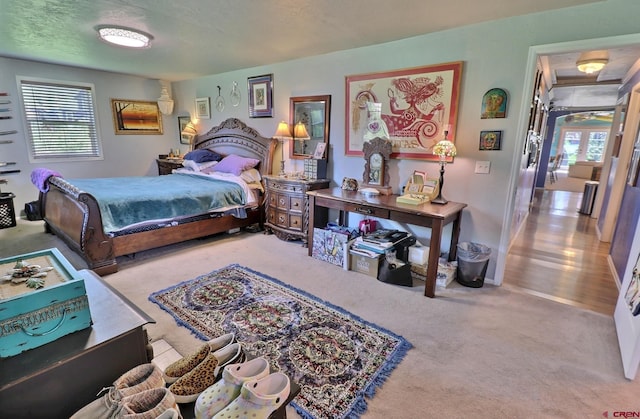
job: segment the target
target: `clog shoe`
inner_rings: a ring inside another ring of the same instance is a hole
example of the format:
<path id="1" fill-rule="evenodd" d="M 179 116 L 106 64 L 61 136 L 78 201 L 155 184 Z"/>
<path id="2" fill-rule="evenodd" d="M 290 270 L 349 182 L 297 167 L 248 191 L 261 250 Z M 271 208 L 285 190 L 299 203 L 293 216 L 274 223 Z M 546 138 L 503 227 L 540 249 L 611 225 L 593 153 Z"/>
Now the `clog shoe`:
<path id="1" fill-rule="evenodd" d="M 200 394 L 209 387 L 216 383 L 220 379 L 224 367 L 229 364 L 244 362 L 244 356 L 240 343 L 232 343 L 210 354 L 192 370 L 181 377 L 168 388 L 174 395 L 178 403 L 189 403 L 195 401 Z"/>
<path id="2" fill-rule="evenodd" d="M 234 342 L 235 337 L 233 333 L 228 333 L 214 339 L 210 340 L 200 347 L 193 353 L 178 360 L 166 367 L 163 373 L 165 381 L 169 384 L 173 383 L 178 379 L 193 369 L 211 353 L 216 351 Z"/>
<path id="3" fill-rule="evenodd" d="M 288 397 L 290 392 L 290 382 L 287 375 L 280 372 L 276 372 L 257 380 L 251 380 L 244 383 L 241 389 L 240 395 L 222 410 L 212 417 L 218 419 L 266 419 L 276 410 L 282 406 Z"/>
<path id="4" fill-rule="evenodd" d="M 269 374 L 269 363 L 264 357 L 258 357 L 243 363 L 230 364 L 224 367 L 221 379 L 203 392 L 197 398 L 194 410 L 196 419 L 206 419 L 210 418 L 224 408 L 236 398 L 240 393 L 242 384 L 250 380 L 256 380 L 265 377 Z"/>
<path id="5" fill-rule="evenodd" d="M 97 394 L 99 396 L 106 391 L 106 393 L 97 399 L 82 408 L 71 417 L 72 419 L 89 418 L 99 418 L 104 413 L 116 408 L 123 398 L 145 391 L 156 388 L 165 388 L 165 383 L 162 373 L 153 363 L 147 363 L 135 367 L 126 372 L 114 381 L 113 386 L 104 388 Z"/>

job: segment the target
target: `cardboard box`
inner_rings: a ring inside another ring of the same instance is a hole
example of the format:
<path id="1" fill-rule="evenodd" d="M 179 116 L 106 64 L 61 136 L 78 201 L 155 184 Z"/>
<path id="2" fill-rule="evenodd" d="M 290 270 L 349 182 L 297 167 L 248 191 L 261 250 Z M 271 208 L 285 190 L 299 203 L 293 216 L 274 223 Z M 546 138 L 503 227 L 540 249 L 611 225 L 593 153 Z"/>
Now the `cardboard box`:
<path id="1" fill-rule="evenodd" d="M 43 287 L 36 289 L 28 287 L 25 282 L 14 283 L 10 280 L 0 281 L 0 357 L 7 357 L 17 355 L 24 351 L 38 347 L 53 341 L 65 335 L 91 327 L 91 318 L 84 280 L 56 248 L 47 250 L 0 259 L 0 275 L 7 275 L 16 265 L 19 260 L 28 265 L 38 265 L 43 268 L 54 268 L 46 272 Z"/>
<path id="2" fill-rule="evenodd" d="M 349 250 L 349 269 L 358 272 L 362 273 L 377 279 L 380 265 L 383 255 L 378 255 L 371 257 L 361 254 L 357 253 L 352 250 Z"/>
<path id="3" fill-rule="evenodd" d="M 456 271 L 456 264 L 453 262 L 449 262 L 441 258 L 439 262 L 438 271 L 436 281 L 436 286 L 447 287 L 455 277 Z M 427 264 L 419 264 L 411 263 L 411 272 L 412 278 L 424 281 L 426 280 Z"/>

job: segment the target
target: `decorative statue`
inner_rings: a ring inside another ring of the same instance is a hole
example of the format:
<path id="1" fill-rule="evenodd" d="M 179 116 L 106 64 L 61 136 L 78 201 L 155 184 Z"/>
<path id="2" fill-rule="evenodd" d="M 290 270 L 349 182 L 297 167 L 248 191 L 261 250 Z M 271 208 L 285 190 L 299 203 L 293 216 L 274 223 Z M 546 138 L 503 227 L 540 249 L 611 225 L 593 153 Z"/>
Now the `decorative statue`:
<path id="1" fill-rule="evenodd" d="M 367 107 L 369 116 L 367 126 L 367 131 L 363 137 L 365 141 L 369 141 L 375 138 L 389 139 L 389 133 L 386 124 L 381 117 L 382 105 L 381 103 L 367 102 Z"/>

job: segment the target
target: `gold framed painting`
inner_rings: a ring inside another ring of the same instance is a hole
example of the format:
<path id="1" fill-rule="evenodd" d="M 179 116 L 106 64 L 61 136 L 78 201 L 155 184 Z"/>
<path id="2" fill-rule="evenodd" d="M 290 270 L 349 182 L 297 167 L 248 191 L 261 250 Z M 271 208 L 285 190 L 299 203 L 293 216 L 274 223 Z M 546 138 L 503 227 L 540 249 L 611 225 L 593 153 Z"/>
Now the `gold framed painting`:
<path id="1" fill-rule="evenodd" d="M 123 99 L 111 99 L 111 104 L 115 133 L 117 135 L 158 135 L 163 133 L 162 117 L 156 101 L 143 101 Z"/>
<path id="2" fill-rule="evenodd" d="M 375 73 L 345 76 L 346 92 L 345 155 L 350 156 L 361 156 L 366 135 L 369 131 L 371 124 L 369 120 L 372 113 L 369 109 L 367 103 L 377 103 L 381 105 L 380 119 L 384 124 L 392 145 L 391 158 L 416 159 L 439 161 L 439 157 L 433 154 L 433 146 L 444 138 L 445 127 L 449 127 L 447 139 L 455 143 L 456 126 L 463 61 Z"/>

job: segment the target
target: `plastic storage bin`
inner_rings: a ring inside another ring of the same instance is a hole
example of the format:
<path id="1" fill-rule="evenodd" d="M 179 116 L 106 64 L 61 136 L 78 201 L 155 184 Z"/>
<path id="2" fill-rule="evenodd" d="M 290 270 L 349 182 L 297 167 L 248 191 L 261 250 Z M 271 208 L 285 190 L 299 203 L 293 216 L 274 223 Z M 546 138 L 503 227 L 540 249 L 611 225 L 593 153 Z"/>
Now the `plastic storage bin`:
<path id="1" fill-rule="evenodd" d="M 457 250 L 457 266 L 456 279 L 461 285 L 469 287 L 478 288 L 483 287 L 486 272 L 491 252 L 491 249 L 487 246 L 482 244 L 470 242 L 458 243 Z"/>

